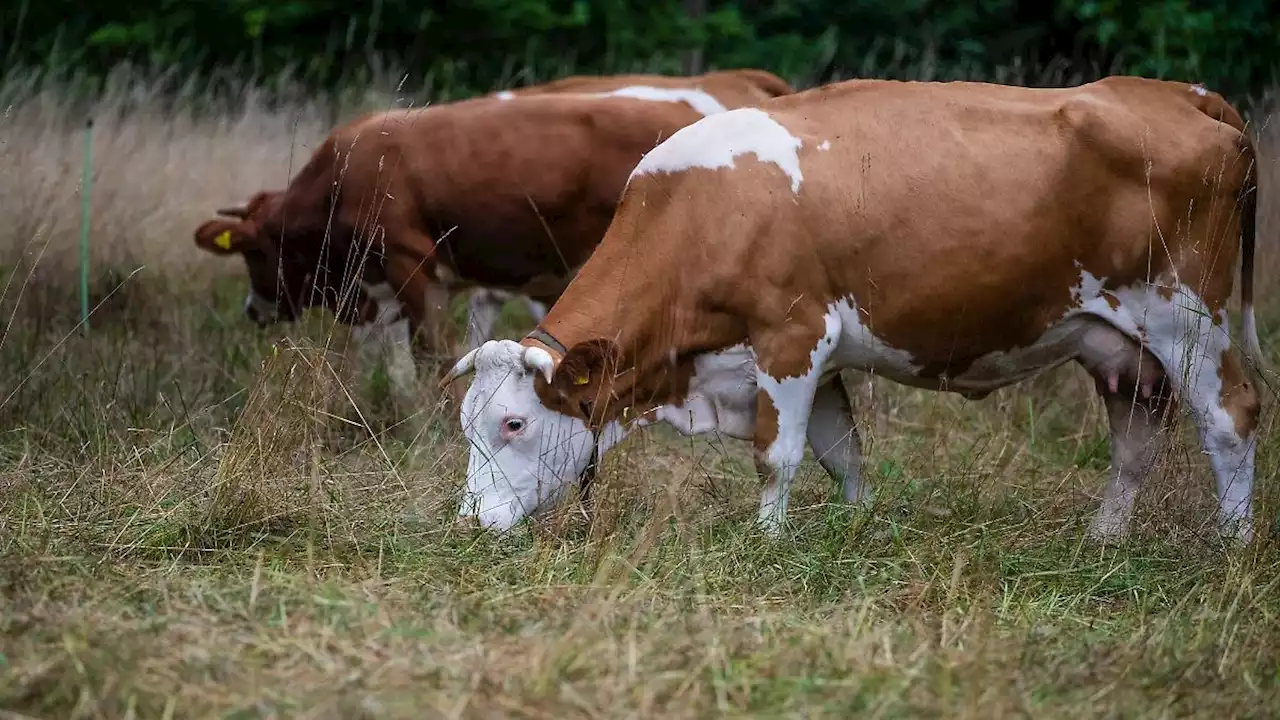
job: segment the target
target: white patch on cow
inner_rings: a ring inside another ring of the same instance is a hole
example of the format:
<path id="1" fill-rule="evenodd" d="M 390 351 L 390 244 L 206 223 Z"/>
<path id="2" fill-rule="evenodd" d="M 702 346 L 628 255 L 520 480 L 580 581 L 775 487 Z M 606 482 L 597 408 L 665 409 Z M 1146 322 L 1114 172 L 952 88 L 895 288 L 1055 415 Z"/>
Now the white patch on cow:
<path id="1" fill-rule="evenodd" d="M 621 97 L 660 102 L 683 102 L 704 116 L 726 112 L 727 108 L 714 97 L 702 90 L 688 89 L 664 88 L 649 86 L 628 86 L 614 90 L 596 93 L 587 93 L 586 95 L 596 97 Z"/>
<path id="2" fill-rule="evenodd" d="M 1206 88 L 1202 85 L 1197 84 L 1192 86 L 1191 90 L 1198 95 L 1203 96 L 1207 96 L 1208 92 Z"/>
<path id="3" fill-rule="evenodd" d="M 361 282 L 362 289 L 376 304 L 375 318 L 370 322 L 357 324 L 352 329 L 352 337 L 357 342 L 360 353 L 365 360 L 380 355 L 385 359 L 389 379 L 398 400 L 409 408 L 418 402 L 416 369 L 411 350 L 410 327 L 409 319 L 402 314 L 402 305 L 396 297 L 394 290 L 388 283 L 372 284 Z"/>
<path id="4" fill-rule="evenodd" d="M 496 92 L 495 96 L 497 99 L 504 100 L 509 100 L 516 97 L 515 93 L 507 90 Z"/>
<path id="5" fill-rule="evenodd" d="M 830 140 L 825 140 L 818 146 L 818 150 L 823 151 L 828 151 L 831 146 Z"/>
<path id="6" fill-rule="evenodd" d="M 789 177 L 793 193 L 798 193 L 803 179 L 799 156 L 802 141 L 759 108 L 739 108 L 704 118 L 680 129 L 644 156 L 629 176 L 680 172 L 694 168 L 718 169 L 735 167 L 735 157 L 753 153 L 761 163 L 773 163 Z"/>
<path id="7" fill-rule="evenodd" d="M 701 355 L 694 359 L 694 372 L 690 379 L 688 393 L 683 403 L 661 406 L 656 414 L 658 420 L 667 422 L 683 435 L 692 436 L 716 431 L 737 439 L 749 439 L 754 436 L 756 394 L 755 357 L 751 349 L 745 345 L 739 344 L 721 351 Z"/>
<path id="8" fill-rule="evenodd" d="M 830 366 L 855 368 L 891 378 L 913 377 L 924 367 L 916 363 L 910 352 L 892 347 L 873 333 L 872 328 L 865 323 L 854 298 L 850 296 L 828 305 L 828 315 L 834 314 L 839 319 L 842 330 L 838 343 L 830 359 Z"/>
<path id="9" fill-rule="evenodd" d="M 824 316 L 825 331 L 809 354 L 810 366 L 807 372 L 798 376 L 775 378 L 762 369 L 757 369 L 757 386 L 770 397 L 777 416 L 777 435 L 765 450 L 763 459 L 771 471 L 761 496 L 758 519 L 763 529 L 771 535 L 776 535 L 780 530 L 786 514 L 791 484 L 803 458 L 809 419 L 815 395 L 820 383 L 827 371 L 829 361 L 842 334 L 842 323 L 840 311 L 832 307 Z"/>
<path id="10" fill-rule="evenodd" d="M 1071 295 L 1074 302 L 1078 305 L 1101 298 L 1105 287 L 1106 278 L 1099 278 L 1084 269 L 1083 265 L 1078 260 L 1073 262 L 1080 273 L 1080 279 L 1076 285 L 1071 288 Z"/>

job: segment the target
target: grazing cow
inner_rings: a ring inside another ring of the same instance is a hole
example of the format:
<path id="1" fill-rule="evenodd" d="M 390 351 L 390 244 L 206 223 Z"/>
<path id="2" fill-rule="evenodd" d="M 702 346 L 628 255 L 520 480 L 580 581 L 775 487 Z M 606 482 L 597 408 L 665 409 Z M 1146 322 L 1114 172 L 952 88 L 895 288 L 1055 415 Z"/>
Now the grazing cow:
<path id="1" fill-rule="evenodd" d="M 649 89 L 644 98 L 537 92 L 515 99 L 477 98 L 430 108 L 372 113 L 334 129 L 284 191 L 256 193 L 246 206 L 219 210 L 223 218 L 206 221 L 195 232 L 196 245 L 216 254 L 243 256 L 251 279 L 244 312 L 258 324 L 291 319 L 310 305 L 327 306 L 342 322 L 353 324 L 358 342 L 387 341 L 393 354 L 390 374 L 399 394 L 412 398 L 415 374 L 409 348 L 410 323 L 424 331 L 430 348 L 453 352 L 447 305 L 450 292 L 481 286 L 523 295 L 550 304 L 601 239 L 632 168 L 657 142 L 703 116 L 706 104 L 719 111 L 778 89 L 751 73 L 723 73 L 707 78 L 671 79 L 680 90 Z M 490 315 L 473 324 L 487 339 L 498 306 L 489 302 Z M 341 289 L 355 278 L 360 282 L 345 294 Z M 609 79 L 599 79 L 595 87 L 608 87 Z"/>
<path id="2" fill-rule="evenodd" d="M 1158 431 L 1175 397 L 1190 407 L 1216 479 L 1221 531 L 1247 541 L 1252 537 L 1251 503 L 1259 398 L 1230 342 L 1226 309 L 1239 252 L 1244 336 L 1248 353 L 1261 362 L 1253 313 L 1255 156 L 1241 118 L 1221 97 L 1194 85 L 1114 76 L 1071 89 L 1030 89 L 989 84 L 847 81 L 705 118 L 671 136 L 637 164 L 602 243 L 534 332 L 520 342 L 490 341 L 459 359 L 445 380 L 475 372 L 460 413 L 471 448 L 460 520 L 502 530 L 554 502 L 577 479 L 589 480 L 603 452 L 633 428 L 664 420 L 686 435 L 715 431 L 753 442 L 763 489 L 758 519 L 770 534 L 779 531 L 806 440 L 849 502 L 864 497 L 857 434 L 838 370 L 869 370 L 902 384 L 978 398 L 1074 359 L 1093 376 L 1110 420 L 1113 469 L 1090 535 L 1107 539 L 1125 534 L 1137 492 L 1155 457 Z"/>

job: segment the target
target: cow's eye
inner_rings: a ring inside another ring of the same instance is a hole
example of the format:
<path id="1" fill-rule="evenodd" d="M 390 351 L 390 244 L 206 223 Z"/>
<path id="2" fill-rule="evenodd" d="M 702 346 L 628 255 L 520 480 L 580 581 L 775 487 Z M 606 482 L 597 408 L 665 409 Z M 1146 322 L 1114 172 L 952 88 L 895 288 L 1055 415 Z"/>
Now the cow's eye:
<path id="1" fill-rule="evenodd" d="M 513 436 L 521 432 L 526 427 L 526 420 L 516 417 L 512 417 L 504 420 L 502 426 L 504 436 L 509 437 Z"/>

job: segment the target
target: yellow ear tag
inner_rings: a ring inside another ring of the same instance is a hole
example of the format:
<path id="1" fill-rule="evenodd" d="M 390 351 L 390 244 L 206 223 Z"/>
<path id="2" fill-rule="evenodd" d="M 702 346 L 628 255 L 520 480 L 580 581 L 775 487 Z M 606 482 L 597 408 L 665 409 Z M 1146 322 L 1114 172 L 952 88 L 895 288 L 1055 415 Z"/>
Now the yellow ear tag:
<path id="1" fill-rule="evenodd" d="M 575 385 L 583 385 L 588 384 L 589 380 L 589 376 L 585 375 L 575 377 L 574 382 Z"/>
<path id="2" fill-rule="evenodd" d="M 216 236 L 213 242 L 215 246 L 224 250 L 231 250 L 231 234 L 230 230 L 225 230 Z"/>

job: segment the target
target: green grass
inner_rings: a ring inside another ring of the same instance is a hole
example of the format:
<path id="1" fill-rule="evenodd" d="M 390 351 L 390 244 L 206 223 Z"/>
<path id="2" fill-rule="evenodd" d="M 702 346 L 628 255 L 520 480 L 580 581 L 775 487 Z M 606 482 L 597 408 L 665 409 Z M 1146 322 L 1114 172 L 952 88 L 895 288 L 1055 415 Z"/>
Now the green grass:
<path id="1" fill-rule="evenodd" d="M 1223 547 L 1212 531 L 1212 480 L 1187 421 L 1142 494 L 1131 540 L 1103 548 L 1082 540 L 1108 471 L 1105 417 L 1082 371 L 1067 367 L 975 402 L 878 383 L 858 409 L 876 505 L 859 511 L 835 504 L 836 490 L 811 461 L 797 484 L 786 538 L 767 541 L 752 526 L 759 492 L 746 444 L 712 438 L 689 441 L 662 427 L 628 440 L 603 466 L 595 521 L 587 523 L 572 504 L 506 538 L 456 531 L 450 523 L 466 459 L 455 421 L 430 402 L 397 424 L 377 372 L 342 363 L 345 334 L 322 315 L 260 334 L 241 317 L 242 267 L 199 254 L 190 234 L 212 207 L 288 176 L 290 143 L 313 143 L 328 126 L 326 108 L 247 108 L 232 117 L 203 117 L 146 104 L 121 113 L 122 96 L 101 99 L 93 237 L 95 316 L 89 338 L 76 335 L 77 127 L 54 90 L 25 99 L 0 121 L 0 248 L 5 254 L 0 409 L 0 706 L 32 718 L 812 716 L 931 717 L 1266 717 L 1280 698 L 1280 558 L 1274 524 L 1280 449 L 1272 393 L 1267 393 L 1259 467 L 1259 539 L 1246 550 Z M 1267 279 L 1280 269 L 1277 132 L 1267 131 L 1260 320 L 1271 364 L 1280 368 L 1280 297 Z M 503 329 L 514 338 L 528 328 L 517 314 L 506 315 Z"/>

